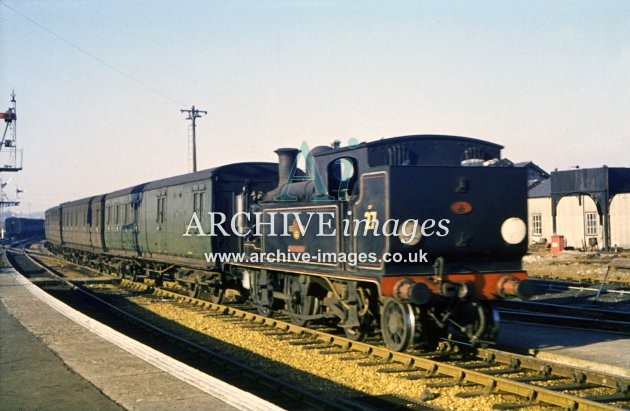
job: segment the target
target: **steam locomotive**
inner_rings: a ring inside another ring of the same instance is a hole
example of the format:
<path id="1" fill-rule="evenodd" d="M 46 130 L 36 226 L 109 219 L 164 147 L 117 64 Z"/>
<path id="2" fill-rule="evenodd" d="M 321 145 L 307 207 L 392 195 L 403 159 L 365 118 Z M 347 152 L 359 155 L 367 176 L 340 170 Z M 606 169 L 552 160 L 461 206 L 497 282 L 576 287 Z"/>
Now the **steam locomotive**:
<path id="1" fill-rule="evenodd" d="M 334 322 L 350 339 L 361 340 L 379 332 L 388 348 L 401 351 L 413 346 L 431 347 L 442 338 L 462 338 L 475 344 L 495 341 L 500 321 L 492 300 L 514 297 L 527 298 L 533 291 L 520 262 L 527 249 L 526 171 L 500 158 L 502 146 L 476 139 L 452 136 L 414 135 L 334 147 L 321 146 L 310 149 L 305 142 L 300 149 L 277 149 L 278 163 L 239 163 L 151 182 L 110 193 L 61 204 L 46 211 L 46 237 L 53 250 L 78 263 L 136 280 L 172 278 L 194 295 L 220 302 L 229 288 L 251 301 L 262 315 L 286 314 L 298 325 L 322 321 Z"/>

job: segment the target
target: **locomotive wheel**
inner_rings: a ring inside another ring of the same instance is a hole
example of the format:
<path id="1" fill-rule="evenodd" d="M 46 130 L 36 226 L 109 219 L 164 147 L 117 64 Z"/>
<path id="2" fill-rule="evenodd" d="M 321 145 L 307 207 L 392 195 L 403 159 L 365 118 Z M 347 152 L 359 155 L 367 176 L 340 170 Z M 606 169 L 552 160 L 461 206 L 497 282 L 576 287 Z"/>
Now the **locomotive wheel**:
<path id="1" fill-rule="evenodd" d="M 287 310 L 291 313 L 299 315 L 313 315 L 319 310 L 319 304 L 317 298 L 307 295 L 310 282 L 309 276 L 287 276 L 285 280 L 285 293 L 288 297 L 287 302 Z M 305 326 L 309 320 L 300 319 L 299 317 L 291 316 L 291 321 L 295 324 L 301 326 Z"/>
<path id="2" fill-rule="evenodd" d="M 473 328 L 475 331 L 475 339 L 484 342 L 495 342 L 498 336 L 499 326 L 499 313 L 497 308 L 492 303 L 486 302 L 478 302 L 473 304 L 474 311 L 476 312 L 476 320 Z"/>
<path id="3" fill-rule="evenodd" d="M 359 321 L 360 325 L 355 327 L 344 327 L 344 332 L 347 338 L 354 341 L 364 341 L 374 330 L 374 318 L 369 309 L 371 293 L 369 289 L 363 289 L 359 288 L 357 297 L 358 313 Z"/>
<path id="4" fill-rule="evenodd" d="M 458 307 L 458 314 L 449 320 L 456 325 L 458 331 L 464 333 L 471 343 L 482 343 L 494 342 L 497 338 L 499 327 L 499 316 L 498 311 L 491 303 L 487 302 L 472 301 L 463 306 Z"/>
<path id="5" fill-rule="evenodd" d="M 384 306 L 381 318 L 381 330 L 383 339 L 387 347 L 394 351 L 404 351 L 411 345 L 414 340 L 416 324 L 413 308 L 408 304 L 404 304 L 392 299 L 388 299 Z"/>

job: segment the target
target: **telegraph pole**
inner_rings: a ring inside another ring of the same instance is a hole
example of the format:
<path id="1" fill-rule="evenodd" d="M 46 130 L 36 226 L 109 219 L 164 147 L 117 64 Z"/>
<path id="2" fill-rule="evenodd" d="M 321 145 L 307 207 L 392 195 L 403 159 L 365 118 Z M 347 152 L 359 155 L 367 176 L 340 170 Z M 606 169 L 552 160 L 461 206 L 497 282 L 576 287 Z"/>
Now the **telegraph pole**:
<path id="1" fill-rule="evenodd" d="M 206 115 L 208 111 L 204 111 L 196 109 L 194 104 L 191 109 L 181 109 L 180 112 L 189 114 L 186 120 L 192 120 L 192 135 L 193 157 L 193 172 L 197 172 L 196 151 L 196 118 L 201 117 L 201 114 Z"/>

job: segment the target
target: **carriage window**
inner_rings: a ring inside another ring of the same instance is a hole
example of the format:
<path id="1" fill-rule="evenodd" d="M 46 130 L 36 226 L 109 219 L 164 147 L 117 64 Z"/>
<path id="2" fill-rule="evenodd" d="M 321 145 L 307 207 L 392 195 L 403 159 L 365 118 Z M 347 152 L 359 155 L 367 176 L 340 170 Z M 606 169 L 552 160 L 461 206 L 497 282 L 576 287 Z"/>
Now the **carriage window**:
<path id="1" fill-rule="evenodd" d="M 160 223 L 164 223 L 165 219 L 165 209 L 166 197 L 158 197 L 157 202 L 157 222 Z"/>
<path id="2" fill-rule="evenodd" d="M 204 192 L 195 192 L 193 195 L 193 210 L 197 215 L 197 216 L 201 218 L 202 213 L 203 215 Z"/>

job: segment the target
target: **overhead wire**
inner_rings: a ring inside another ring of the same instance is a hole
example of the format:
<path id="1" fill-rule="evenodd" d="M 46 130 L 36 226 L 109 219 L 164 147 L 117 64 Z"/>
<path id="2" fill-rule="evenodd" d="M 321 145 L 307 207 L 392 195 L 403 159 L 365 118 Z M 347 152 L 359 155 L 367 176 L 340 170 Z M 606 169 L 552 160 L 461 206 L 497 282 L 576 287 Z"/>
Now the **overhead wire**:
<path id="1" fill-rule="evenodd" d="M 0 6 L 4 6 L 4 7 L 28 21 L 68 45 L 119 74 L 127 79 L 164 98 L 183 106 L 187 106 L 187 104 L 151 86 L 131 75 L 118 68 L 92 53 L 79 46 L 41 24 L 35 20 L 12 7 L 0 0 Z"/>

